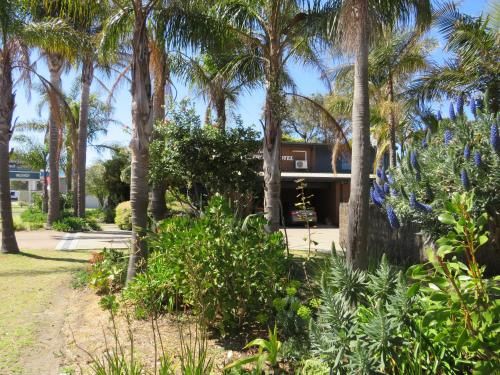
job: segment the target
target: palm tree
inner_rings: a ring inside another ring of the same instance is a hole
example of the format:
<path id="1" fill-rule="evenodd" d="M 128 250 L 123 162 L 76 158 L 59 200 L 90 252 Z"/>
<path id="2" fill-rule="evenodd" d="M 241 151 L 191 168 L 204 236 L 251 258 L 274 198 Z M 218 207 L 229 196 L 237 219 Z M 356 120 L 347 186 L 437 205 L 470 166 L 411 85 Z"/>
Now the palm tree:
<path id="1" fill-rule="evenodd" d="M 395 30 L 385 29 L 382 33 L 380 39 L 376 41 L 369 54 L 369 74 L 370 112 L 371 133 L 377 142 L 377 152 L 374 163 L 376 168 L 380 165 L 388 151 L 389 155 L 390 167 L 396 167 L 397 141 L 396 134 L 405 122 L 410 111 L 414 109 L 414 100 L 406 94 L 409 88 L 408 84 L 416 73 L 424 71 L 430 64 L 428 56 L 434 45 L 434 41 L 429 39 L 423 39 L 420 30 L 407 31 L 400 29 Z M 352 110 L 352 102 L 344 96 L 346 92 L 350 93 L 352 101 L 353 76 L 354 66 L 350 63 L 334 68 L 330 75 L 336 81 L 336 88 L 340 89 L 349 105 L 344 107 L 350 114 Z"/>
<path id="2" fill-rule="evenodd" d="M 396 166 L 397 144 L 396 134 L 400 123 L 404 118 L 404 111 L 410 109 L 410 98 L 405 95 L 408 85 L 414 75 L 427 69 L 430 65 L 429 56 L 434 44 L 432 40 L 421 38 L 422 34 L 420 30 L 405 31 L 399 28 L 394 30 L 386 27 L 374 45 L 369 54 L 369 80 L 372 93 L 372 97 L 375 101 L 374 105 L 378 108 L 377 112 L 381 119 L 385 119 L 387 126 L 387 137 L 378 143 L 377 152 L 383 155 L 389 149 L 389 159 L 391 168 Z M 335 70 L 336 80 L 347 79 L 346 75 L 351 75 L 354 67 L 350 64 Z"/>
<path id="3" fill-rule="evenodd" d="M 16 240 L 13 221 L 10 191 L 9 163 L 10 153 L 9 143 L 12 135 L 13 129 L 12 119 L 15 105 L 15 95 L 13 89 L 13 71 L 15 65 L 28 65 L 29 54 L 21 42 L 22 38 L 22 32 L 23 20 L 19 18 L 22 15 L 21 10 L 17 3 L 13 1 L 3 1 L 0 5 L 0 98 L 0 212 L 2 236 L 0 251 L 4 253 L 19 253 L 19 248 Z"/>
<path id="4" fill-rule="evenodd" d="M 369 101 L 369 44 L 377 35 L 377 27 L 404 24 L 415 18 L 416 25 L 423 25 L 429 22 L 431 13 L 430 0 L 391 0 L 381 1 L 359 0 L 344 0 L 341 5 L 340 17 L 335 17 L 330 24 L 334 37 L 341 41 L 343 48 L 354 55 L 354 72 L 353 95 L 352 124 L 352 153 L 351 186 L 349 205 L 349 220 L 347 244 L 347 259 L 354 268 L 364 268 L 368 266 L 369 256 L 367 252 L 367 240 L 369 213 L 369 192 L 370 154 L 371 146 L 370 142 Z"/>
<path id="5" fill-rule="evenodd" d="M 115 49 L 119 42 L 129 41 L 130 36 L 132 60 L 131 71 L 132 119 L 132 138 L 130 143 L 131 155 L 131 180 L 130 197 L 132 212 L 132 244 L 127 275 L 127 282 L 135 276 L 137 268 L 147 255 L 146 235 L 148 220 L 147 216 L 149 187 L 148 181 L 149 148 L 153 127 L 151 82 L 150 71 L 150 61 L 149 38 L 147 24 L 153 9 L 157 2 L 153 0 L 146 1 L 132 0 L 128 6 L 117 0 L 113 0 L 113 14 L 108 20 L 104 27 L 101 45 L 101 53 Z M 130 25 L 130 35 L 124 25 Z"/>
<path id="6" fill-rule="evenodd" d="M 241 46 L 236 47 L 237 41 L 232 41 L 226 40 L 224 43 L 224 51 L 220 51 L 214 50 L 203 54 L 195 58 L 191 58 L 181 54 L 177 54 L 173 60 L 173 68 L 175 73 L 183 77 L 186 81 L 197 87 L 201 94 L 208 103 L 207 108 L 205 122 L 209 125 L 212 110 L 215 111 L 217 119 L 215 125 L 223 132 L 225 131 L 227 118 L 226 109 L 228 103 L 234 104 L 243 89 L 250 89 L 254 87 L 261 76 L 260 66 L 249 64 L 239 65 L 242 50 Z M 234 65 L 237 65 L 237 69 L 234 69 Z"/>
<path id="7" fill-rule="evenodd" d="M 81 89 L 80 104 L 78 122 L 78 138 L 77 167 L 77 171 L 76 202 L 77 200 L 76 212 L 79 217 L 85 217 L 86 179 L 87 144 L 89 127 L 90 90 L 94 75 L 95 65 L 97 61 L 98 33 L 102 28 L 103 23 L 108 13 L 108 3 L 97 1 L 87 1 L 85 2 L 77 2 L 78 7 L 73 10 L 76 15 L 76 29 L 82 33 L 87 47 L 81 51 Z"/>
<path id="8" fill-rule="evenodd" d="M 49 155 L 47 138 L 48 134 L 48 125 L 44 122 L 25 122 L 16 125 L 16 133 L 21 132 L 20 134 L 16 134 L 12 140 L 21 147 L 16 147 L 14 154 L 16 160 L 18 160 L 24 165 L 28 166 L 36 171 L 43 171 L 43 179 L 42 212 L 47 213 L 48 211 L 48 176 L 47 172 L 48 156 Z M 33 132 L 37 133 L 44 132 L 44 142 L 39 142 L 36 141 L 37 136 L 29 133 Z"/>
<path id="9" fill-rule="evenodd" d="M 435 22 L 446 39 L 446 49 L 452 53 L 453 57 L 440 66 L 434 66 L 416 80 L 411 94 L 419 97 L 424 101 L 448 97 L 455 98 L 465 94 L 471 99 L 476 95 L 489 96 L 489 112 L 496 113 L 500 107 L 500 86 L 499 77 L 500 63 L 498 59 L 500 52 L 500 42 L 498 28 L 490 24 L 490 17 L 486 16 L 474 17 L 460 13 L 454 4 L 447 3 L 435 12 Z"/>
<path id="10" fill-rule="evenodd" d="M 264 174 L 264 207 L 268 231 L 275 231 L 279 229 L 281 215 L 280 208 L 281 175 L 279 162 L 280 158 L 281 125 L 285 111 L 285 104 L 283 88 L 292 82 L 286 71 L 286 63 L 293 58 L 308 62 L 316 61 L 313 45 L 314 45 L 312 24 L 320 19 L 319 14 L 315 12 L 315 8 L 301 7 L 301 2 L 294 0 L 270 0 L 256 1 L 244 0 L 239 2 L 229 1 L 221 1 L 210 11 L 214 20 L 222 22 L 222 29 L 235 36 L 245 47 L 245 52 L 241 55 L 238 63 L 233 65 L 233 69 L 240 69 L 245 64 L 259 65 L 263 74 L 266 93 L 264 112 L 263 170 Z"/>
<path id="11" fill-rule="evenodd" d="M 166 92 L 168 91 L 170 80 L 170 68 L 169 59 L 167 53 L 167 43 L 165 35 L 167 24 L 167 10 L 160 7 L 156 7 L 153 12 L 150 30 L 151 39 L 150 40 L 151 58 L 150 62 L 153 81 L 152 113 L 154 125 L 165 119 Z M 167 189 L 167 185 L 165 181 L 152 183 L 152 188 L 151 211 L 154 219 L 158 221 L 164 219 L 167 215 L 166 193 Z M 153 131 L 153 138 L 157 137 L 157 132 Z"/>

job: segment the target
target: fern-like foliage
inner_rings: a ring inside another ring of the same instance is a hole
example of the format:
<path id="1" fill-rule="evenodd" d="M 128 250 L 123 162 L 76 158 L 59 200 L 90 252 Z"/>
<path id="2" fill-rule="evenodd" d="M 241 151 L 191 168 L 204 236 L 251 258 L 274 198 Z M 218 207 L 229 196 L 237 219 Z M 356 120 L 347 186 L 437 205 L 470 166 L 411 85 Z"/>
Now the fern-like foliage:
<path id="1" fill-rule="evenodd" d="M 402 368 L 411 369 L 409 373 L 414 373 L 421 366 L 412 356 L 416 349 L 414 338 L 420 334 L 418 329 L 412 325 L 415 315 L 423 313 L 415 297 L 417 289 L 408 286 L 402 273 L 390 266 L 384 256 L 374 272 L 353 270 L 343 258 L 336 256 L 332 258 L 330 270 L 323 276 L 321 284 L 321 303 L 316 320 L 311 322 L 311 346 L 314 355 L 329 365 L 332 374 L 400 374 Z"/>

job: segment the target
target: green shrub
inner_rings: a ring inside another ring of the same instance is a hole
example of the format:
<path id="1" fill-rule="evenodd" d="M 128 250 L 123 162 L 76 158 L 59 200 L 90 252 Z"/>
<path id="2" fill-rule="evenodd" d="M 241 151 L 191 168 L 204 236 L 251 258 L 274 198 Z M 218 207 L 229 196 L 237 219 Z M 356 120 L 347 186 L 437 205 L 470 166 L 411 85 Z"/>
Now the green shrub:
<path id="1" fill-rule="evenodd" d="M 128 255 L 125 254 L 118 250 L 112 249 L 105 249 L 100 253 L 95 254 L 91 260 L 92 265 L 89 274 L 88 280 L 91 287 L 97 290 L 98 293 L 103 294 L 115 292 L 121 289 L 125 284 L 128 261 Z"/>
<path id="2" fill-rule="evenodd" d="M 414 284 L 409 284 L 405 276 L 391 268 L 383 258 L 376 272 L 353 270 L 341 257 L 333 257 L 331 271 L 322 277 L 322 296 L 317 319 L 311 325 L 311 343 L 315 357 L 328 365 L 334 373 L 437 374 L 493 373 L 500 365 L 500 348 L 499 329 L 500 305 L 498 301 L 500 277 L 488 280 L 483 277 L 484 268 L 479 267 L 474 255 L 478 248 L 488 242 L 488 235 L 484 228 L 488 220 L 487 214 L 481 215 L 477 221 L 472 219 L 475 208 L 472 198 L 466 194 L 455 194 L 451 202 L 444 203 L 448 210 L 438 217 L 444 226 L 452 225 L 454 229 L 437 241 L 439 247 L 436 252 L 429 250 L 430 264 L 414 266 L 407 271 Z M 464 255 L 465 263 L 457 259 Z"/>
<path id="3" fill-rule="evenodd" d="M 32 205 L 40 211 L 42 210 L 43 202 L 43 195 L 38 193 L 32 193 Z"/>
<path id="4" fill-rule="evenodd" d="M 115 217 L 115 224 L 117 224 L 120 229 L 125 230 L 132 230 L 132 214 L 131 205 L 130 201 L 126 201 L 117 205 L 115 211 L 116 212 Z"/>
<path id="5" fill-rule="evenodd" d="M 23 222 L 28 223 L 41 223 L 42 225 L 46 222 L 47 216 L 46 214 L 41 211 L 42 210 L 35 207 L 30 207 L 23 211 L 20 216 Z"/>
<path id="6" fill-rule="evenodd" d="M 414 138 L 404 147 L 399 166 L 389 171 L 390 177 L 387 182 L 390 187 L 391 194 L 386 196 L 386 202 L 393 207 L 399 217 L 403 222 L 408 220 L 418 224 L 435 239 L 446 233 L 446 227 L 438 221 L 438 215 L 454 192 L 474 191 L 475 196 L 473 216 L 477 217 L 484 212 L 488 212 L 498 223 L 500 208 L 500 149 L 496 149 L 492 146 L 490 136 L 492 126 L 499 121 L 494 115 L 478 114 L 477 120 L 469 121 L 463 115 L 454 120 L 444 119 L 436 123 L 434 127 L 430 127 L 424 132 L 417 133 Z"/>
<path id="7" fill-rule="evenodd" d="M 276 314 L 276 322 L 282 336 L 286 338 L 294 337 L 304 339 L 301 341 L 306 341 L 308 332 L 307 328 L 313 311 L 309 305 L 303 303 L 302 300 L 298 294 L 298 290 L 300 286 L 300 282 L 294 280 L 289 283 L 285 289 L 286 296 L 273 299 L 273 304 Z"/>
<path id="8" fill-rule="evenodd" d="M 105 214 L 103 209 L 97 208 L 95 209 L 87 209 L 85 215 L 85 216 L 87 219 L 91 219 L 97 222 L 101 222 L 100 223 L 104 222 Z"/>
<path id="9" fill-rule="evenodd" d="M 70 216 L 66 216 L 52 224 L 52 228 L 57 231 L 68 232 L 78 232 L 93 231 L 97 231 L 101 230 L 100 226 L 92 219 L 83 218 Z"/>
<path id="10" fill-rule="evenodd" d="M 126 296 L 141 308 L 150 313 L 157 313 L 163 311 L 170 306 L 192 306 L 195 311 L 204 315 L 209 323 L 217 323 L 221 329 L 233 328 L 257 320 L 258 315 L 272 313 L 272 302 L 279 294 L 279 286 L 286 275 L 287 263 L 284 253 L 285 248 L 282 233 L 267 234 L 264 228 L 264 219 L 260 217 L 251 217 L 243 221 L 235 218 L 226 201 L 218 195 L 211 199 L 203 217 L 196 219 L 177 217 L 166 220 L 160 224 L 158 234 L 151 238 L 149 245 L 152 252 L 148 260 L 145 272 L 138 274 L 133 282 L 127 287 Z"/>
<path id="11" fill-rule="evenodd" d="M 116 213 L 114 208 L 108 206 L 103 209 L 104 219 L 104 223 L 114 223 L 115 221 L 115 219 Z"/>

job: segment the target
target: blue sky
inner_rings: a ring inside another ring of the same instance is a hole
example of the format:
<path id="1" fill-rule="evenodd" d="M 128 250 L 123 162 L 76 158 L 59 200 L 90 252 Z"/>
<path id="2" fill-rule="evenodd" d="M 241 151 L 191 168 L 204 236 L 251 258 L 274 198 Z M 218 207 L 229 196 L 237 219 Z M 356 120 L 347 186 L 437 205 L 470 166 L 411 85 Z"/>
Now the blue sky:
<path id="1" fill-rule="evenodd" d="M 228 116 L 231 122 L 233 113 L 240 115 L 245 126 L 257 126 L 260 130 L 259 120 L 261 115 L 265 92 L 261 89 L 255 89 L 240 96 L 236 107 L 230 109 Z M 290 64 L 289 70 L 296 83 L 298 92 L 304 95 L 309 95 L 315 93 L 326 93 L 327 89 L 324 82 L 319 79 L 319 72 L 311 67 L 297 64 Z M 28 103 L 25 89 L 17 86 L 16 101 L 16 106 L 14 117 L 19 122 L 36 119 L 47 119 L 47 111 L 43 112 L 39 118 L 36 107 L 40 97 L 32 92 L 31 99 Z M 130 124 L 131 114 L 131 98 L 128 85 L 124 83 L 115 96 L 113 118 L 124 124 Z M 206 105 L 200 97 L 196 98 L 193 90 L 174 79 L 175 88 L 173 91 L 176 96 L 177 100 L 188 97 L 194 99 L 197 112 L 203 117 Z M 98 143 L 128 145 L 129 136 L 120 125 L 111 125 L 106 136 L 101 137 Z M 488 9 L 488 1 L 476 0 L 464 0 L 458 3 L 461 11 L 468 14 L 476 16 Z M 63 90 L 69 90 L 77 77 L 75 71 L 73 70 L 63 76 Z M 89 149 L 88 165 L 108 157 L 107 153 L 99 154 L 93 149 Z M 446 56 L 443 50 L 442 40 L 432 56 L 436 62 L 441 62 Z M 92 91 L 106 99 L 107 94 L 94 80 Z M 43 61 L 38 61 L 37 66 L 38 72 L 44 76 L 48 76 L 47 69 Z M 439 35 L 434 32 L 430 35 L 439 39 Z"/>

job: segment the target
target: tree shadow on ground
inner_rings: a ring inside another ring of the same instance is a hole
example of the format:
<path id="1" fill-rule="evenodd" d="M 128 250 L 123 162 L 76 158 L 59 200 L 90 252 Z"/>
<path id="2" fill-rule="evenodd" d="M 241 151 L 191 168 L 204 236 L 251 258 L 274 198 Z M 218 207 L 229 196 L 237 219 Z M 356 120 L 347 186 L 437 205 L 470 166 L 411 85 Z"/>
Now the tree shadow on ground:
<path id="1" fill-rule="evenodd" d="M 89 263 L 89 261 L 84 259 L 70 258 L 59 258 L 43 256 L 30 253 L 20 252 L 19 255 L 30 258 L 42 260 L 57 261 L 73 263 L 79 263 L 84 264 Z"/>

